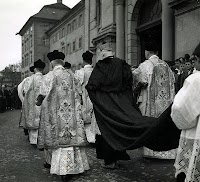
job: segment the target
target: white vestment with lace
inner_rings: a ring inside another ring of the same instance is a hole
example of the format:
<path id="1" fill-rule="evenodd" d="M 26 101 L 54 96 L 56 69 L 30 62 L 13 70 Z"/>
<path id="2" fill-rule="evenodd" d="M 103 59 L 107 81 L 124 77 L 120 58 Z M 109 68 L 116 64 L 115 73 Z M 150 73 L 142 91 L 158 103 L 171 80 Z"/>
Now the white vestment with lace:
<path id="1" fill-rule="evenodd" d="M 196 71 L 196 72 L 188 77 L 185 81 L 183 86 L 180 90 L 175 97 L 174 102 L 172 106 L 172 111 L 171 116 L 174 122 L 178 128 L 182 130 L 180 138 L 179 145 L 175 162 L 176 173 L 175 176 L 182 172 L 186 174 L 185 182 L 200 182 L 200 121 L 199 117 L 200 113 L 200 71 Z"/>

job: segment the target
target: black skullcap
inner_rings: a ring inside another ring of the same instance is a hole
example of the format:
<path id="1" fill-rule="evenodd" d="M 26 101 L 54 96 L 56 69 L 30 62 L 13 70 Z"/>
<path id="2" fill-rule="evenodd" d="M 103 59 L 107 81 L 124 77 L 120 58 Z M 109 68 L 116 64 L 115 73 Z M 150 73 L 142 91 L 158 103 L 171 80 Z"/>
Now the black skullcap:
<path id="1" fill-rule="evenodd" d="M 146 41 L 145 44 L 145 50 L 150 51 L 155 51 L 155 52 L 159 50 L 159 49 L 158 45 L 154 39 L 150 39 Z"/>
<path id="2" fill-rule="evenodd" d="M 65 54 L 61 52 L 57 51 L 59 50 L 54 50 L 53 52 L 49 52 L 47 55 L 48 59 L 51 61 L 58 59 L 64 60 L 65 56 Z"/>
<path id="3" fill-rule="evenodd" d="M 38 59 L 35 63 L 34 61 L 34 68 L 40 68 L 44 69 L 46 64 L 42 61 L 41 60 L 40 58 L 39 61 Z"/>
<path id="4" fill-rule="evenodd" d="M 69 62 L 65 62 L 65 63 L 63 67 L 68 69 L 71 68 L 71 64 Z"/>
<path id="5" fill-rule="evenodd" d="M 193 55 L 197 55 L 195 56 L 200 57 L 200 42 L 195 49 L 193 53 Z"/>

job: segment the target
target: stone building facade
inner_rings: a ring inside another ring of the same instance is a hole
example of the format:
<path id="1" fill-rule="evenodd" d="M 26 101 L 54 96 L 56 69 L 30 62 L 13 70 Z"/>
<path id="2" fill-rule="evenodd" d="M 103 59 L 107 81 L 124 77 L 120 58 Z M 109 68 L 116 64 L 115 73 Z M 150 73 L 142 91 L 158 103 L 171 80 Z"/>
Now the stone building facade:
<path id="1" fill-rule="evenodd" d="M 19 33 L 22 37 L 22 47 L 23 73 L 27 76 L 29 66 L 36 60 L 40 58 L 46 60 L 46 54 L 50 51 L 57 49 L 65 53 L 66 57 L 65 61 L 71 62 L 73 70 L 80 69 L 82 62 L 82 53 L 87 50 L 92 50 L 94 53 L 94 64 L 99 58 L 98 47 L 107 46 L 113 47 L 116 56 L 127 61 L 131 65 L 137 66 L 145 60 L 144 53 L 144 42 L 149 38 L 154 38 L 158 43 L 160 48 L 159 53 L 160 58 L 171 61 L 187 53 L 191 55 L 194 48 L 200 41 L 198 34 L 200 30 L 200 5 L 199 0 L 81 0 L 76 6 L 71 9 L 56 9 L 60 14 L 59 18 L 49 20 L 47 13 L 46 19 L 42 18 L 33 19 L 34 16 L 29 19 Z M 27 43 L 32 41 L 28 39 L 32 39 L 34 45 L 24 48 Z M 54 4 L 63 4 L 61 0 Z M 34 57 L 30 59 L 30 53 Z M 39 46 L 38 42 L 44 43 Z M 27 63 L 26 59 L 29 59 L 29 64 Z"/>
<path id="2" fill-rule="evenodd" d="M 175 18 L 175 57 L 179 57 L 187 53 L 191 55 L 193 51 L 196 46 L 200 41 L 200 35 L 199 37 L 200 29 L 200 1 L 198 0 L 174 0 L 169 3 L 170 7 L 174 9 L 175 10 L 174 14 Z"/>
<path id="3" fill-rule="evenodd" d="M 116 12 L 115 14 L 116 8 L 115 2 L 114 0 L 108 1 L 110 0 L 94 0 L 96 1 L 89 0 L 85 0 L 85 49 L 88 50 L 88 49 L 92 50 L 92 51 L 97 54 L 94 56 L 94 59 L 95 63 L 98 59 L 97 47 L 101 46 L 103 43 L 105 47 L 107 45 L 111 46 L 115 51 L 116 47 L 116 16 L 115 18 Z"/>
<path id="4" fill-rule="evenodd" d="M 165 60 L 174 60 L 174 11 L 169 5 L 169 0 L 153 0 L 149 1 L 143 0 L 97 0 L 93 1 L 89 0 L 85 0 L 85 15 L 86 13 L 85 21 L 86 27 L 85 25 L 86 40 L 85 44 L 88 49 L 96 50 L 96 48 L 102 44 L 106 46 L 108 45 L 114 48 L 117 57 L 124 59 L 131 65 L 137 65 L 144 60 L 144 42 L 150 37 L 155 38 L 160 45 L 160 56 Z M 95 51 L 97 59 L 98 59 L 98 52 Z"/>
<path id="5" fill-rule="evenodd" d="M 70 11 L 70 8 L 69 8 L 61 3 L 61 1 L 58 1 L 57 3 L 49 5 L 45 5 L 38 13 L 30 17 L 19 32 L 18 34 L 21 36 L 22 44 L 22 50 L 21 48 L 22 56 L 22 79 L 23 79 L 31 74 L 29 70 L 30 66 L 32 66 L 34 62 L 40 59 L 47 63 L 46 65 L 45 72 L 48 72 L 49 68 L 49 62 L 46 56 L 47 54 L 50 50 L 49 40 L 47 36 L 46 35 L 46 31 L 50 29 L 52 27 L 61 19 L 62 19 L 65 14 Z"/>
<path id="6" fill-rule="evenodd" d="M 200 5 L 199 0 L 147 0 L 91 0 L 85 0 L 85 15 L 86 13 L 85 22 L 85 33 L 85 44 L 88 49 L 92 49 L 96 52 L 96 56 L 98 60 L 98 52 L 95 51 L 99 45 L 103 44 L 112 46 L 115 50 L 117 57 L 124 59 L 131 65 L 137 65 L 145 60 L 144 53 L 144 42 L 150 37 L 156 39 L 160 48 L 159 55 L 162 59 L 171 61 L 187 53 L 191 55 L 194 48 L 200 41 L 198 34 L 200 30 Z"/>
<path id="7" fill-rule="evenodd" d="M 65 56 L 65 61 L 69 62 L 72 66 L 72 70 L 75 71 L 76 69 L 80 69 L 82 65 L 82 54 L 85 50 L 84 46 L 85 32 L 84 34 L 85 29 L 84 27 L 85 7 L 85 3 L 84 1 L 80 1 L 76 6 L 59 21 L 56 25 L 46 32 L 47 35 L 50 41 L 50 51 L 52 51 L 56 49 L 64 53 L 66 57 Z"/>

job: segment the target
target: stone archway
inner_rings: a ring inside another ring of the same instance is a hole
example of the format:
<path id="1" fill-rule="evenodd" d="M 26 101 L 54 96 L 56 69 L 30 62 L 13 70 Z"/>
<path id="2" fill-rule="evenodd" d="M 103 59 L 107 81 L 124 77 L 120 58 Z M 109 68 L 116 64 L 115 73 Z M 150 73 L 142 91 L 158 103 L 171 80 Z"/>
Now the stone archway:
<path id="1" fill-rule="evenodd" d="M 138 62 L 142 62 L 146 59 L 145 58 L 144 51 L 145 53 L 144 45 L 146 41 L 150 38 L 155 40 L 157 43 L 159 48 L 158 53 L 158 55 L 161 59 L 162 57 L 162 23 L 161 19 L 162 11 L 162 5 L 161 0 L 153 0 L 149 1 L 144 1 L 141 6 L 139 13 L 137 28 L 136 28 L 138 39 L 139 37 L 139 42 L 140 52 L 138 52 L 140 57 Z"/>
<path id="2" fill-rule="evenodd" d="M 149 37 L 156 38 L 160 41 L 163 41 L 162 40 L 162 32 L 161 19 L 161 15 L 162 7 L 161 0 L 154 0 L 148 1 L 142 0 L 138 0 L 136 3 L 132 12 L 131 22 L 130 43 L 129 52 L 131 60 L 131 65 L 137 65 L 141 62 L 143 61 L 144 57 L 144 45 L 144 41 Z M 160 42 L 160 46 L 161 45 L 163 44 Z"/>
<path id="3" fill-rule="evenodd" d="M 138 32 L 142 32 L 142 31 L 150 29 L 154 27 L 159 26 L 160 30 L 160 34 L 161 44 L 162 50 L 160 51 L 162 54 L 162 59 L 167 60 L 173 60 L 174 54 L 174 25 L 173 21 L 174 17 L 174 13 L 172 9 L 171 10 L 168 4 L 170 0 L 153 0 L 149 1 L 143 0 L 128 0 L 128 12 L 127 21 L 128 19 L 127 26 L 127 48 L 126 52 L 128 56 L 127 57 L 127 62 L 132 65 L 136 66 L 137 65 L 141 62 L 142 57 L 141 53 L 142 49 L 140 37 Z M 147 21 L 143 21 L 145 20 L 145 13 L 143 14 L 144 18 L 142 22 L 141 19 L 141 11 L 145 12 L 146 11 L 141 9 L 145 9 L 144 5 L 145 3 L 149 4 L 149 9 L 147 8 L 148 12 L 156 12 L 158 13 L 153 13 L 153 15 L 160 15 L 158 16 L 151 16 L 151 15 L 147 13 L 146 15 L 147 19 Z M 154 8 L 158 7 L 159 4 L 160 10 L 160 14 L 157 8 L 157 12 Z"/>

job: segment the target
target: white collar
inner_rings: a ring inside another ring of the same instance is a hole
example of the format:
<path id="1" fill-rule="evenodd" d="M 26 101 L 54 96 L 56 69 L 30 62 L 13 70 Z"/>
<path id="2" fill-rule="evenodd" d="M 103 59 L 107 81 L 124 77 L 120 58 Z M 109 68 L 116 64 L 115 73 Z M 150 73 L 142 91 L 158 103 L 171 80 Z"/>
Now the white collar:
<path id="1" fill-rule="evenodd" d="M 92 65 L 88 64 L 83 67 L 85 68 L 92 68 Z"/>
<path id="2" fill-rule="evenodd" d="M 65 68 L 61 65 L 57 65 L 52 69 L 54 70 L 60 68 Z"/>
<path id="3" fill-rule="evenodd" d="M 39 72 L 36 72 L 35 75 L 38 74 L 36 75 L 41 75 L 43 73 Z"/>

